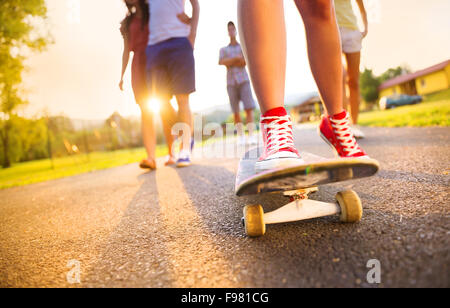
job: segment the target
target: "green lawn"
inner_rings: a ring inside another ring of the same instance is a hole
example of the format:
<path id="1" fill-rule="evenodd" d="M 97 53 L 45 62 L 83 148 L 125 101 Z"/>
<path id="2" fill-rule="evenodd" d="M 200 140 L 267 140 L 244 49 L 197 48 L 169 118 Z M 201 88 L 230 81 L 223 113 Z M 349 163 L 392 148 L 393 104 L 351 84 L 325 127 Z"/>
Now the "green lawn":
<path id="1" fill-rule="evenodd" d="M 16 186 L 25 185 L 54 179 L 66 177 L 88 172 L 139 162 L 142 158 L 146 156 L 145 149 L 137 149 L 121 150 L 109 152 L 98 152 L 90 153 L 89 156 L 83 154 L 54 159 L 54 169 L 49 159 L 15 164 L 10 168 L 4 169 L 0 169 L 0 189 Z M 157 156 L 163 156 L 168 154 L 165 146 L 158 146 L 157 151 Z"/>
<path id="2" fill-rule="evenodd" d="M 416 105 L 403 106 L 388 110 L 380 110 L 361 113 L 359 119 L 359 124 L 365 126 L 399 127 L 412 126 L 416 127 L 435 126 L 450 126 L 450 89 L 445 91 L 444 91 L 425 97 L 423 102 Z"/>

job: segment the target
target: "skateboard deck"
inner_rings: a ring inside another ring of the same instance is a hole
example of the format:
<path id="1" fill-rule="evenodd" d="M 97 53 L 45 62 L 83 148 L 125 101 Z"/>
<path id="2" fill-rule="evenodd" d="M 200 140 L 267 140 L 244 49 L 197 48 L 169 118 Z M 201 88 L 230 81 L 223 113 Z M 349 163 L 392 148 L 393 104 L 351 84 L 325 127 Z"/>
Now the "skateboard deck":
<path id="1" fill-rule="evenodd" d="M 340 158 L 328 159 L 306 152 L 302 152 L 301 155 L 306 164 L 270 170 L 259 173 L 255 173 L 255 164 L 262 149 L 260 148 L 255 148 L 248 151 L 240 161 L 235 184 L 235 193 L 239 196 L 275 192 L 296 191 L 294 190 L 304 189 L 337 182 L 368 177 L 376 174 L 379 169 L 379 163 L 373 159 L 344 159 Z"/>

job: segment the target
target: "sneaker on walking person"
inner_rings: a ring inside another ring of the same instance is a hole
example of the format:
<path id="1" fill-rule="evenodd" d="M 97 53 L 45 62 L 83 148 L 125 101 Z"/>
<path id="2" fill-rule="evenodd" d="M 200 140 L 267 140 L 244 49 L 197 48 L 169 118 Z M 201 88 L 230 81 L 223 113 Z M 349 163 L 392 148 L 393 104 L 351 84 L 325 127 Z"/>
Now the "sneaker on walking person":
<path id="1" fill-rule="evenodd" d="M 190 166 L 192 164 L 191 161 L 191 154 L 189 151 L 183 150 L 181 151 L 180 152 L 179 157 L 176 164 L 177 168 L 181 168 Z"/>
<path id="2" fill-rule="evenodd" d="M 353 134 L 356 139 L 361 139 L 365 138 L 365 135 L 360 128 L 359 125 L 352 125 L 351 127 Z"/>
<path id="3" fill-rule="evenodd" d="M 257 145 L 258 143 L 258 139 L 256 134 L 250 134 L 252 135 L 248 135 L 247 142 L 247 144 L 252 145 Z"/>

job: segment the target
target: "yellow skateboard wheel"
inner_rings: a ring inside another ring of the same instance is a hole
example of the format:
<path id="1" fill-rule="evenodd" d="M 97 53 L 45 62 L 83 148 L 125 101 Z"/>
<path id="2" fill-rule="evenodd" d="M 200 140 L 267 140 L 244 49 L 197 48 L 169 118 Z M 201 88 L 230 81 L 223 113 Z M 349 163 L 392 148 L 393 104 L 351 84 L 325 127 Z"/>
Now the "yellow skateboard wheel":
<path id="1" fill-rule="evenodd" d="M 243 210 L 244 218 L 244 225 L 246 234 L 251 237 L 257 237 L 265 235 L 266 227 L 264 221 L 264 213 L 263 209 L 261 205 L 246 205 Z"/>
<path id="2" fill-rule="evenodd" d="M 362 218 L 363 210 L 361 201 L 359 197 L 355 191 L 351 190 L 342 191 L 336 194 L 336 198 L 338 202 L 341 209 L 341 213 L 340 220 L 346 223 L 352 223 L 359 222 Z"/>

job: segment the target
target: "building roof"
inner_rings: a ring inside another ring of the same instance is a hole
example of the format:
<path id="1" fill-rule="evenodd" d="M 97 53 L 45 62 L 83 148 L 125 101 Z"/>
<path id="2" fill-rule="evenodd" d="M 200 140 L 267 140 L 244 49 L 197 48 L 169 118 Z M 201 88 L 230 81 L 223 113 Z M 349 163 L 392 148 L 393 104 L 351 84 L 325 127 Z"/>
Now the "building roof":
<path id="1" fill-rule="evenodd" d="M 396 77 L 389 80 L 388 80 L 380 85 L 378 89 L 381 90 L 400 84 L 408 82 L 415 79 L 432 73 L 443 69 L 448 65 L 450 64 L 450 60 L 448 60 L 443 62 L 422 70 L 412 73 L 399 76 Z"/>

